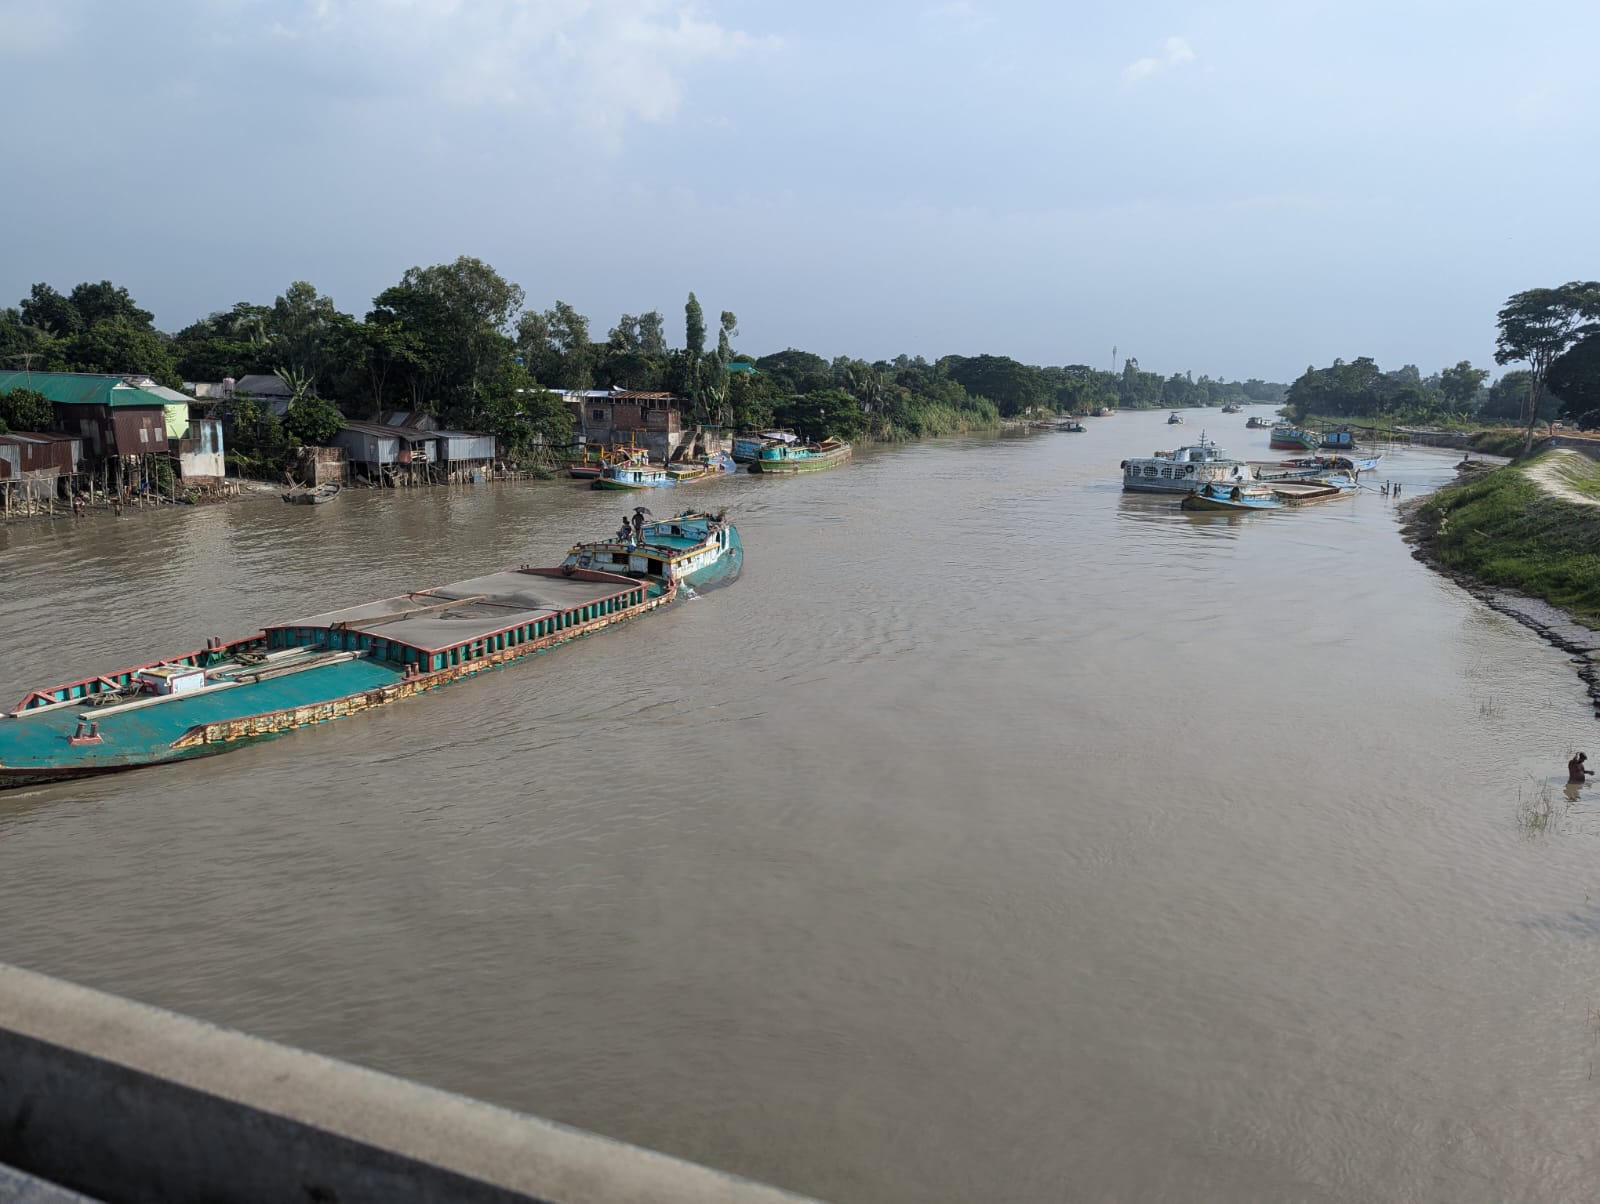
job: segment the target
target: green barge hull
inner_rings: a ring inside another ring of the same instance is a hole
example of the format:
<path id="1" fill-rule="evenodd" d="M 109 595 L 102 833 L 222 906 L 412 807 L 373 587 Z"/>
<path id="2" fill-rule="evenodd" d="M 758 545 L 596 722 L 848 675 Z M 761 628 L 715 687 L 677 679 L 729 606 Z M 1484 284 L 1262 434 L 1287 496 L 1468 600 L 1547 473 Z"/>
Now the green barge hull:
<path id="1" fill-rule="evenodd" d="M 675 600 L 687 585 L 701 590 L 734 580 L 742 565 L 742 546 L 730 525 L 718 531 L 716 545 L 699 553 L 703 568 L 678 575 L 652 575 L 578 567 L 587 545 L 577 545 L 563 566 L 515 568 L 265 628 L 252 636 L 104 675 L 32 692 L 0 719 L 0 788 L 59 781 L 210 755 L 280 735 L 293 729 L 353 715 L 496 668 L 650 612 Z M 681 560 L 688 540 L 664 538 L 657 555 Z"/>

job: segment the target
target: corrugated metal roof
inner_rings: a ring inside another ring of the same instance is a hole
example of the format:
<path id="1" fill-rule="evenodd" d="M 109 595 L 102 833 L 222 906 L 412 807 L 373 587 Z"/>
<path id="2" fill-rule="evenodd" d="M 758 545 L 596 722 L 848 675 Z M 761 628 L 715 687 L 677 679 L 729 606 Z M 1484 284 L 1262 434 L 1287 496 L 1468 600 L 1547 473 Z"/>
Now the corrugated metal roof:
<path id="1" fill-rule="evenodd" d="M 121 376 L 78 373 L 10 372 L 0 374 L 0 395 L 20 389 L 32 389 L 56 403 L 111 406 L 163 406 L 167 404 L 163 399 L 127 382 L 128 378 Z"/>
<path id="2" fill-rule="evenodd" d="M 407 443 L 426 442 L 431 441 L 435 436 L 435 432 L 421 432 L 411 429 L 376 423 L 352 420 L 346 420 L 343 428 L 365 434 L 381 437 L 395 438 Z"/>

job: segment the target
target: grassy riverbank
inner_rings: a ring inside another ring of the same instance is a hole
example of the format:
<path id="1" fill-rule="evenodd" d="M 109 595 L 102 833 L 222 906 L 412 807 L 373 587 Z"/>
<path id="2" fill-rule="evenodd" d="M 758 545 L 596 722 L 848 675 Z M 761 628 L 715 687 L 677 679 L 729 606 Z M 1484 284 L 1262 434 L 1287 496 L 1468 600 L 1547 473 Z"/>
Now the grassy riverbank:
<path id="1" fill-rule="evenodd" d="M 1544 455 L 1488 472 L 1470 481 L 1441 490 L 1415 507 L 1410 532 L 1422 557 L 1442 569 L 1486 584 L 1510 588 L 1558 606 L 1586 625 L 1600 629 L 1600 505 L 1564 497 L 1537 478 L 1544 472 L 1585 499 L 1600 499 L 1600 465 L 1584 457 Z"/>

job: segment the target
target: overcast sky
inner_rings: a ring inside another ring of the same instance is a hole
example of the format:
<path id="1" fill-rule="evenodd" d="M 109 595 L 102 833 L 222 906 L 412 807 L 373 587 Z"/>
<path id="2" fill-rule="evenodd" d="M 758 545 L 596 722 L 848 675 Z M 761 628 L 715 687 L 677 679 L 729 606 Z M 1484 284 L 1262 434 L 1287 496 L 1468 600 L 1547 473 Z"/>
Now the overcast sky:
<path id="1" fill-rule="evenodd" d="M 1210 0 L 904 3 L 609 0 L 0 0 L 0 78 L 3 84 L 0 305 L 16 304 L 34 283 L 113 279 L 173 330 L 240 300 L 266 302 L 302 278 L 357 316 L 409 267 L 477 256 L 525 288 L 530 309 L 571 302 L 601 340 L 620 314 L 660 309 L 677 344 L 687 292 L 740 318 L 736 348 L 757 355 L 793 346 L 831 357 L 1003 353 L 1031 363 L 1111 365 L 1113 346 L 1149 370 L 1286 380 L 1340 356 L 1432 371 L 1463 359 L 1491 367 L 1496 311 L 1511 292 L 1600 276 L 1596 223 L 1600 210 L 1600 4 L 1590 0 Z"/>

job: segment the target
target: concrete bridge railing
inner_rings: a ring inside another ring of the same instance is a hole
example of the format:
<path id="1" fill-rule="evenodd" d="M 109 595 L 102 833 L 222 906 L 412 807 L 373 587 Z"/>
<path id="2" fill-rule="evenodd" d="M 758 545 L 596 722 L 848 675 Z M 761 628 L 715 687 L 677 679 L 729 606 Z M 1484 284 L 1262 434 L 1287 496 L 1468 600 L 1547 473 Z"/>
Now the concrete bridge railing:
<path id="1" fill-rule="evenodd" d="M 687 1162 L 9 966 L 0 963 L 0 1190 L 34 1176 L 33 1200 L 71 1198 L 61 1187 L 104 1201 L 162 1201 L 219 1204 L 352 1204 L 356 1201 L 585 1204 L 797 1204 L 797 1196 Z M 5 1177 L 6 1165 L 24 1174 Z"/>

